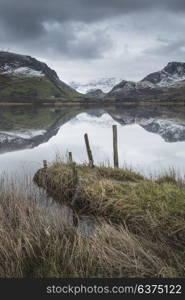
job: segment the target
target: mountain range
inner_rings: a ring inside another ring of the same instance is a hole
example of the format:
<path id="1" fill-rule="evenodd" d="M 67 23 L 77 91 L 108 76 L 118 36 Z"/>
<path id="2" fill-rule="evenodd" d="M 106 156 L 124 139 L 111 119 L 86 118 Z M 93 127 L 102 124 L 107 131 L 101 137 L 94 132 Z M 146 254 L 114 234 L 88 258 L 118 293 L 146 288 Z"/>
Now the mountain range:
<path id="1" fill-rule="evenodd" d="M 23 55 L 2 51 L 0 51 L 0 103 L 9 102 L 15 102 L 26 103 L 24 102 L 41 103 L 46 102 L 52 103 L 70 101 L 92 102 L 96 100 L 104 102 L 113 101 L 127 102 L 164 101 L 185 101 L 185 63 L 181 62 L 170 62 L 161 70 L 148 75 L 138 82 L 123 80 L 114 77 L 110 78 L 103 78 L 84 83 L 71 82 L 69 85 L 64 82 L 58 77 L 57 73 L 45 64 L 30 56 Z"/>
<path id="2" fill-rule="evenodd" d="M 185 63 L 177 62 L 169 62 L 166 67 L 165 67 L 160 71 L 152 73 L 148 75 L 140 81 L 136 82 L 123 80 L 118 84 L 109 92 L 104 96 L 108 100 L 131 101 L 154 101 L 158 100 L 162 101 L 175 100 L 185 100 Z"/>

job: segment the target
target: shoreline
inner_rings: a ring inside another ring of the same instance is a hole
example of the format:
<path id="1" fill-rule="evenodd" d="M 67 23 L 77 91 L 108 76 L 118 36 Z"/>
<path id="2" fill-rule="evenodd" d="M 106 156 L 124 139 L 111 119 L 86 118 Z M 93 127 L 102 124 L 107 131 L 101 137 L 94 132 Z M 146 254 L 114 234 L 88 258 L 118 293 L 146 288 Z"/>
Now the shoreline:
<path id="1" fill-rule="evenodd" d="M 113 105 L 118 106 L 145 106 L 169 106 L 174 105 L 181 106 L 185 106 L 185 100 L 183 101 L 179 101 L 179 102 L 175 100 L 173 101 L 134 101 L 117 101 L 119 100 L 113 101 L 109 101 L 111 100 L 105 101 L 100 100 L 84 101 L 72 101 L 68 100 L 70 101 L 63 101 L 51 103 L 52 102 L 43 102 L 39 103 L 33 102 L 0 102 L 0 106 L 50 106 L 71 106 L 69 105 L 78 106 L 94 106 L 101 107 Z"/>

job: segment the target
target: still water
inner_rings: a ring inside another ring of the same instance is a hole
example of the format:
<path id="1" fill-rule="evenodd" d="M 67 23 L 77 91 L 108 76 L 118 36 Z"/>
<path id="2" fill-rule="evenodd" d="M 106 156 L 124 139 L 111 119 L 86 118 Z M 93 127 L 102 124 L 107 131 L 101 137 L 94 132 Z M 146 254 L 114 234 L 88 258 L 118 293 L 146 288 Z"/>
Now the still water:
<path id="1" fill-rule="evenodd" d="M 87 161 L 84 139 L 84 134 L 88 132 L 91 147 L 96 165 L 103 163 L 113 165 L 112 129 L 112 125 L 116 124 L 118 128 L 118 142 L 120 166 L 126 166 L 138 171 L 148 176 L 163 173 L 173 167 L 181 175 L 185 175 L 185 108 L 181 108 L 161 107 L 163 108 L 153 107 L 148 108 L 144 107 L 121 107 L 99 108 L 85 108 L 81 107 L 77 109 L 68 107 L 59 109 L 49 108 L 7 108 L 1 109 L 0 116 L 0 173 L 18 174 L 24 172 L 32 174 L 42 166 L 42 162 L 45 158 L 50 163 L 58 157 L 65 158 L 67 151 L 71 151 L 76 162 L 83 162 Z"/>

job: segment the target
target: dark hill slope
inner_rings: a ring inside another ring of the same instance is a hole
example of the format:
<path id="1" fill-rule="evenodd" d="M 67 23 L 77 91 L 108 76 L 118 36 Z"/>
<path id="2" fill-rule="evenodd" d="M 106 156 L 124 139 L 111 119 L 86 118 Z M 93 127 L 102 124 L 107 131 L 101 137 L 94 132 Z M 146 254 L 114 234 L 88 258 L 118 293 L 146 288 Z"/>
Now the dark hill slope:
<path id="1" fill-rule="evenodd" d="M 80 97 L 80 94 L 63 82 L 59 78 L 56 72 L 48 67 L 45 63 L 41 62 L 30 56 L 21 55 L 2 51 L 0 53 L 0 102 L 33 102 L 51 100 L 49 101 L 66 100 L 74 100 Z"/>

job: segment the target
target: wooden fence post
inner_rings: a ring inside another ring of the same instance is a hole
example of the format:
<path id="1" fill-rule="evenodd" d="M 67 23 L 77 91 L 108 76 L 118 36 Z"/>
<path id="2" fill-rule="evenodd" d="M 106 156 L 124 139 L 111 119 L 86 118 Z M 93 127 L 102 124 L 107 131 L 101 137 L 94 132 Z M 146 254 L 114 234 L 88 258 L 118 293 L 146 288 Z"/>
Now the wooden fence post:
<path id="1" fill-rule="evenodd" d="M 43 165 L 44 169 L 47 169 L 48 165 L 47 164 L 47 160 L 43 160 Z"/>
<path id="2" fill-rule="evenodd" d="M 117 125 L 113 125 L 112 128 L 113 126 L 113 152 L 114 164 L 114 168 L 119 168 L 119 164 L 118 153 L 118 148 L 117 133 Z"/>
<path id="3" fill-rule="evenodd" d="M 88 134 L 85 134 L 84 136 L 86 147 L 88 157 L 89 161 L 89 166 L 93 168 L 94 166 L 93 156 L 91 151 L 88 137 Z"/>

